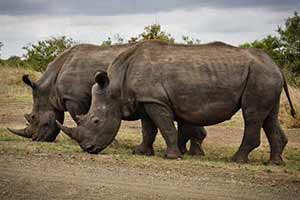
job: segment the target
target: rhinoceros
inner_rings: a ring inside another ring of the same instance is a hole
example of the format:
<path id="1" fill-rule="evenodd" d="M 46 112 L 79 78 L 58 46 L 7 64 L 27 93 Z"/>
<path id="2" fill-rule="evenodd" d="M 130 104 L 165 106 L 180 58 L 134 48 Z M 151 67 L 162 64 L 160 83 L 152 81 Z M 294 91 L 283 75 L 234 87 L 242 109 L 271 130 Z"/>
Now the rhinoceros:
<path id="1" fill-rule="evenodd" d="M 106 70 L 112 60 L 120 53 L 126 49 L 129 45 L 114 45 L 110 47 L 103 47 L 87 44 L 79 44 L 67 50 L 50 63 L 42 77 L 37 81 L 31 81 L 27 74 L 23 76 L 23 81 L 32 88 L 33 100 L 33 108 L 31 114 L 25 114 L 25 119 L 29 122 L 29 126 L 24 129 L 17 130 L 13 129 L 8 129 L 14 134 L 38 141 L 46 141 L 50 142 L 55 140 L 60 131 L 55 122 L 57 120 L 63 124 L 65 110 L 69 112 L 72 118 L 77 121 L 79 115 L 87 113 L 90 106 L 91 96 L 91 88 L 94 83 L 94 74 L 100 70 Z M 186 125 L 180 125 L 181 132 L 186 132 L 186 134 L 181 134 L 180 145 L 182 152 L 186 152 L 186 142 L 192 137 L 190 152 L 193 155 L 202 155 L 203 153 L 201 146 L 202 141 L 206 135 L 204 128 L 200 127 L 190 127 Z M 146 152 L 142 145 L 134 151 L 137 153 L 153 154 L 153 150 Z M 155 131 L 143 124 L 142 132 Z"/>
<path id="2" fill-rule="evenodd" d="M 231 160 L 238 162 L 247 162 L 249 153 L 260 145 L 260 131 L 262 127 L 265 131 L 271 148 L 270 159 L 272 163 L 279 164 L 283 163 L 282 155 L 287 139 L 278 122 L 278 114 L 281 91 L 283 87 L 290 103 L 292 115 L 296 115 L 292 104 L 285 79 L 279 68 L 267 54 L 257 49 L 244 49 L 218 42 L 194 46 L 174 44 L 168 44 L 158 41 L 146 41 L 131 47 L 120 54 L 112 63 L 107 72 L 100 72 L 95 75 L 95 83 L 92 89 L 92 102 L 89 112 L 81 118 L 77 127 L 66 127 L 57 122 L 58 126 L 67 134 L 78 142 L 83 149 L 88 146 L 90 152 L 98 153 L 109 145 L 115 138 L 123 118 L 129 118 L 140 119 L 154 129 L 159 128 L 167 146 L 166 153 L 166 158 L 177 158 L 182 156 L 177 144 L 177 132 L 173 122 L 202 126 L 213 125 L 230 119 L 238 110 L 242 109 L 245 127 L 242 142 L 238 150 Z M 149 146 L 154 142 L 153 135 L 149 134 L 143 138 Z"/>

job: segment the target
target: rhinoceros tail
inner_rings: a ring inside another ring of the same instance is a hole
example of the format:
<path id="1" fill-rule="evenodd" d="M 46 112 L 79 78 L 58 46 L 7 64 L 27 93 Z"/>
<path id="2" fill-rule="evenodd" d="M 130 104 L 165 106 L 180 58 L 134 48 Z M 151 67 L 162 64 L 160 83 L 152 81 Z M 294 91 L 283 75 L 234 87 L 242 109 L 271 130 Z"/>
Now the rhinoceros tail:
<path id="1" fill-rule="evenodd" d="M 289 104 L 291 108 L 291 114 L 293 118 L 296 118 L 296 111 L 293 106 L 290 96 L 287 83 L 286 80 L 286 79 L 283 73 L 282 74 L 284 83 L 283 88 L 284 86 L 284 90 L 286 94 Z"/>

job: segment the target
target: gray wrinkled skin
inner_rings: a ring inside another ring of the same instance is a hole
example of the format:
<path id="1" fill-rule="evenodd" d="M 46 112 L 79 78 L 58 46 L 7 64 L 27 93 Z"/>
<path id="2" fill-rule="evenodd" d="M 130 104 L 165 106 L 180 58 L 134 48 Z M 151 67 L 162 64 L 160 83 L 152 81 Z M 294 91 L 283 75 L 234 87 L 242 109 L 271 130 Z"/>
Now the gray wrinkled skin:
<path id="1" fill-rule="evenodd" d="M 60 130 L 55 121 L 63 123 L 64 117 L 64 112 L 69 112 L 72 118 L 78 123 L 79 119 L 78 115 L 87 113 L 91 103 L 91 88 L 94 83 L 94 74 L 98 71 L 105 71 L 112 60 L 130 45 L 115 45 L 111 47 L 102 47 L 86 44 L 81 44 L 73 47 L 67 50 L 51 63 L 50 63 L 42 77 L 38 81 L 34 82 L 26 75 L 23 76 L 23 82 L 32 88 L 33 100 L 33 108 L 31 113 L 24 115 L 29 125 L 25 129 L 19 130 L 9 129 L 12 133 L 37 141 L 54 141 Z M 192 127 L 196 130 L 182 130 L 181 135 L 182 139 L 179 145 L 183 153 L 186 152 L 186 144 L 189 139 L 193 140 L 190 150 L 190 155 L 203 155 L 201 144 L 206 135 L 205 130 L 201 127 Z M 153 147 L 148 147 L 142 144 L 136 148 L 134 153 L 139 154 L 154 155 Z M 146 135 L 153 134 L 151 128 L 146 124 L 143 128 L 143 133 L 150 132 Z M 184 127 L 188 125 L 181 125 Z"/>
<path id="2" fill-rule="evenodd" d="M 54 141 L 60 130 L 55 122 L 57 120 L 62 123 L 64 119 L 64 112 L 67 110 L 76 122 L 76 115 L 86 114 L 90 106 L 91 98 L 91 88 L 94 82 L 94 74 L 100 70 L 106 70 L 109 64 L 117 55 L 128 47 L 128 45 L 120 45 L 109 47 L 103 47 L 86 44 L 81 44 L 68 49 L 52 62 L 48 66 L 44 74 L 38 81 L 34 82 L 26 75 L 23 76 L 23 81 L 32 88 L 33 100 L 33 108 L 31 113 L 24 115 L 29 124 L 29 126 L 22 130 L 17 130 L 9 129 L 15 134 L 38 141 Z"/>
<path id="3" fill-rule="evenodd" d="M 131 117 L 144 120 L 158 128 L 161 132 L 167 145 L 166 158 L 177 158 L 181 156 L 177 143 L 177 131 L 173 123 L 173 119 L 180 123 L 192 124 L 200 126 L 213 125 L 230 119 L 238 110 L 242 109 L 245 125 L 243 140 L 239 149 L 232 159 L 237 162 L 247 162 L 249 153 L 260 144 L 260 131 L 263 127 L 271 147 L 270 161 L 276 164 L 284 163 L 281 156 L 287 141 L 278 121 L 278 115 L 280 96 L 283 86 L 288 96 L 286 83 L 280 69 L 266 53 L 256 49 L 241 49 L 219 42 L 202 45 L 189 46 L 185 45 L 171 45 L 156 41 L 146 41 L 131 47 L 118 56 L 108 69 L 109 76 L 104 73 L 97 73 L 95 77 L 96 84 L 92 87 L 92 104 L 90 110 L 82 119 L 77 128 L 68 129 L 70 135 L 76 135 L 76 139 L 80 145 L 88 145 L 90 152 L 97 153 L 106 147 L 116 135 L 122 119 Z M 154 142 L 153 137 L 148 136 L 146 143 Z M 290 101 L 293 114 L 294 110 Z"/>

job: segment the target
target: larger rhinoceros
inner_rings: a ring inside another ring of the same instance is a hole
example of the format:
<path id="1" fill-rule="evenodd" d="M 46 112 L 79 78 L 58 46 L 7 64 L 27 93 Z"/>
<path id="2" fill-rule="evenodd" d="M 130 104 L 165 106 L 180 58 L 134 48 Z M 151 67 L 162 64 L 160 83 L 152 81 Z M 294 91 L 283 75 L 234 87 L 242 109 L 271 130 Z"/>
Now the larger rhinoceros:
<path id="1" fill-rule="evenodd" d="M 112 142 L 118 131 L 122 118 L 133 116 L 146 122 L 154 128 L 158 127 L 162 134 L 167 146 L 166 154 L 167 158 L 177 158 L 181 156 L 177 143 L 177 132 L 173 122 L 175 120 L 182 123 L 204 126 L 216 124 L 229 119 L 240 109 L 242 109 L 245 125 L 243 140 L 239 149 L 232 159 L 237 162 L 247 162 L 249 153 L 260 144 L 260 131 L 263 126 L 271 147 L 270 161 L 276 164 L 282 163 L 282 153 L 287 143 L 287 139 L 278 122 L 278 115 L 280 96 L 283 86 L 289 101 L 294 116 L 295 111 L 291 103 L 286 82 L 279 68 L 269 56 L 261 50 L 253 49 L 244 49 L 235 47 L 219 42 L 193 46 L 168 44 L 157 41 L 146 41 L 129 48 L 118 56 L 108 69 L 108 75 L 104 72 L 95 74 L 96 83 L 92 88 L 92 102 L 90 110 L 81 120 L 79 125 L 75 128 L 68 128 L 58 123 L 62 130 L 78 142 L 82 147 L 89 146 L 89 151 L 99 152 L 105 148 Z M 143 138 L 152 144 L 153 140 L 152 134 Z"/>
<path id="2" fill-rule="evenodd" d="M 23 75 L 23 81 L 32 88 L 33 102 L 34 102 L 32 112 L 24 115 L 30 125 L 24 129 L 17 130 L 13 129 L 8 129 L 13 133 L 23 137 L 30 138 L 37 141 L 54 141 L 60 131 L 55 122 L 57 120 L 62 123 L 64 119 L 64 112 L 67 111 L 75 121 L 79 121 L 77 115 L 87 113 L 91 102 L 91 88 L 94 83 L 94 74 L 100 70 L 106 70 L 112 60 L 130 45 L 114 45 L 110 47 L 103 47 L 87 44 L 79 44 L 67 50 L 50 63 L 42 77 L 36 82 L 29 79 L 28 75 Z M 199 155 L 203 154 L 201 144 L 206 135 L 205 130 L 201 127 L 183 125 L 178 126 L 182 134 L 180 134 L 180 147 L 183 152 L 187 151 L 185 145 L 189 138 L 192 138 L 190 152 L 193 155 Z M 141 145 L 136 148 L 135 153 L 153 155 L 153 150 L 142 148 L 145 145 Z M 148 128 L 147 124 L 143 124 L 142 132 L 157 132 L 154 129 Z"/>

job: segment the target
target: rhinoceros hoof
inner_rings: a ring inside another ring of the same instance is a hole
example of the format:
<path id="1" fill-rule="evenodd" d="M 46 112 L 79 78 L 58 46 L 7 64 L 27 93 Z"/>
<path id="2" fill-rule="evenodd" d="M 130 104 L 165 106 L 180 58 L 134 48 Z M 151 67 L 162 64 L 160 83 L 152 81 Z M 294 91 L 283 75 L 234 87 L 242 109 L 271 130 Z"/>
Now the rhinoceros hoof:
<path id="1" fill-rule="evenodd" d="M 180 160 L 182 157 L 182 155 L 179 150 L 167 150 L 166 155 L 165 153 L 165 158 L 168 159 L 176 159 Z"/>
<path id="2" fill-rule="evenodd" d="M 285 163 L 281 157 L 276 157 L 278 158 L 272 158 L 270 159 L 268 164 L 279 165 L 280 165 L 284 166 L 285 164 Z"/>
<path id="3" fill-rule="evenodd" d="M 243 164 L 244 163 L 248 163 L 249 161 L 248 157 L 244 156 L 240 156 L 236 155 L 234 156 L 233 156 L 231 160 L 234 162 Z"/>
<path id="4" fill-rule="evenodd" d="M 200 157 L 205 156 L 205 155 L 204 151 L 200 148 L 196 148 L 194 149 L 190 149 L 188 153 L 189 155 L 194 156 Z"/>
<path id="5" fill-rule="evenodd" d="M 138 155 L 154 156 L 154 151 L 153 147 L 149 148 L 151 147 L 146 147 L 142 145 L 138 145 L 138 147 L 137 145 L 133 151 L 133 154 Z"/>

